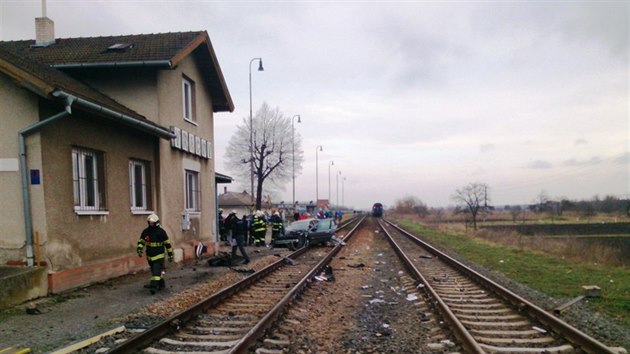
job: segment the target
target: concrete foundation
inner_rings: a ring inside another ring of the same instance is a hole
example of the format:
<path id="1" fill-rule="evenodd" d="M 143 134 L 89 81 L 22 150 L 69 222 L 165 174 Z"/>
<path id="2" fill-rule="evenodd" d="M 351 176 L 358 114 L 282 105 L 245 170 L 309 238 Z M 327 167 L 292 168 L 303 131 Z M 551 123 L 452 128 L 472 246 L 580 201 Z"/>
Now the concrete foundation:
<path id="1" fill-rule="evenodd" d="M 46 296 L 48 288 L 46 269 L 41 267 L 5 266 L 0 266 L 0 309 L 4 309 L 12 306 L 17 305 L 36 298 Z"/>

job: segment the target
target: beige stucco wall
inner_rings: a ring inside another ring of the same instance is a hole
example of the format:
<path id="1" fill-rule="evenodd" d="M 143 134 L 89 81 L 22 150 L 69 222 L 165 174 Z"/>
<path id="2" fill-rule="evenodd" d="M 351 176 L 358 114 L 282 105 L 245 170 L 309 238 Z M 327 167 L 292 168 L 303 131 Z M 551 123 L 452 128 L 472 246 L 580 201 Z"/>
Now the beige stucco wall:
<path id="1" fill-rule="evenodd" d="M 100 91 L 105 93 L 127 107 L 150 119 L 158 116 L 157 91 L 157 74 L 155 69 L 145 68 L 124 69 L 118 68 L 111 70 L 100 70 L 90 74 L 81 77 L 81 80 L 86 82 Z"/>
<path id="2" fill-rule="evenodd" d="M 158 191 L 162 202 L 162 217 L 165 221 L 163 225 L 170 227 L 169 231 L 178 242 L 189 244 L 196 240 L 207 242 L 215 242 L 217 238 L 215 208 L 214 158 L 206 159 L 170 147 L 170 142 L 162 140 L 160 144 L 160 159 L 162 166 L 160 170 L 162 185 Z M 176 126 L 188 132 L 204 138 L 213 143 L 213 111 L 209 93 L 194 58 L 189 56 L 173 70 L 159 72 L 158 83 L 159 124 L 166 126 Z M 201 213 L 191 215 L 192 229 L 185 231 L 181 231 L 181 218 L 184 211 L 184 166 L 197 163 L 200 168 L 201 204 Z M 195 82 L 196 110 L 196 125 L 183 119 L 182 79 L 184 75 Z"/>
<path id="3" fill-rule="evenodd" d="M 14 81 L 0 73 L 0 100 L 2 109 L 0 109 L 0 167 L 0 200 L 3 206 L 0 216 L 0 264 L 4 264 L 8 261 L 24 261 L 26 257 L 25 245 L 26 241 L 24 222 L 21 175 L 19 169 L 18 142 L 18 131 L 38 122 L 38 97 L 26 90 L 16 85 Z M 28 162 L 27 169 L 35 168 L 41 164 L 40 146 L 38 133 L 26 139 Z M 43 206 L 41 186 L 35 186 L 31 188 L 33 208 L 37 212 L 41 212 Z"/>
<path id="4" fill-rule="evenodd" d="M 75 108 L 75 114 L 69 119 L 64 119 L 42 130 L 42 139 L 44 166 L 43 182 L 46 203 L 49 207 L 46 212 L 48 227 L 48 237 L 45 250 L 46 260 L 54 271 L 121 257 L 134 253 L 136 243 L 141 231 L 146 225 L 146 215 L 134 215 L 131 211 L 129 183 L 129 159 L 141 159 L 151 162 L 152 182 L 155 183 L 155 157 L 154 153 L 158 138 L 141 133 L 122 125 L 112 125 L 111 121 L 105 121 L 101 118 L 80 114 Z M 77 215 L 74 210 L 71 155 L 73 146 L 91 149 L 104 152 L 106 183 L 105 194 L 109 215 Z"/>
<path id="5" fill-rule="evenodd" d="M 161 125 L 165 127 L 175 126 L 212 142 L 214 130 L 212 104 L 209 92 L 204 82 L 207 78 L 203 77 L 193 53 L 172 70 L 150 68 L 141 70 L 133 69 L 118 69 L 114 72 L 96 72 L 83 79 L 96 88 L 104 92 L 121 103 Z M 215 205 L 214 158 L 206 159 L 171 147 L 170 142 L 161 138 L 159 145 L 159 166 L 156 172 L 157 212 L 161 219 L 162 227 L 166 230 L 176 247 L 190 246 L 197 241 L 213 242 L 218 239 L 215 220 Z M 201 212 L 191 214 L 191 230 L 181 230 L 182 216 L 185 210 L 184 181 L 185 165 L 192 165 L 200 166 Z M 184 75 L 195 82 L 196 110 L 197 124 L 193 124 L 183 119 L 182 79 Z M 208 50 L 201 48 L 197 50 Z"/>

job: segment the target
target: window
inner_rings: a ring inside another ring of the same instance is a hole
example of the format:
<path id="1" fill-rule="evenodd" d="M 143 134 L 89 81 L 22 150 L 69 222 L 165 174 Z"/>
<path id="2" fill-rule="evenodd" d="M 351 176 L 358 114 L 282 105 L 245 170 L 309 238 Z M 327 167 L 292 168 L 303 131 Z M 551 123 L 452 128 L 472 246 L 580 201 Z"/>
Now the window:
<path id="1" fill-rule="evenodd" d="M 200 192 L 201 194 L 199 183 L 199 172 L 189 170 L 185 170 L 185 206 L 186 210 L 191 211 L 200 211 Z"/>
<path id="2" fill-rule="evenodd" d="M 147 211 L 152 209 L 151 196 L 151 176 L 148 162 L 136 160 L 132 160 L 129 164 L 129 175 L 131 207 L 131 211 Z"/>
<path id="3" fill-rule="evenodd" d="M 106 205 L 104 195 L 105 191 L 104 174 L 104 155 L 100 152 L 79 148 L 72 148 L 72 155 L 73 179 L 74 207 L 75 211 L 84 211 L 93 212 L 106 211 Z"/>
<path id="4" fill-rule="evenodd" d="M 183 87 L 182 85 L 183 93 L 183 113 L 184 119 L 191 122 L 196 123 L 195 106 L 195 86 L 193 81 L 185 77 L 183 79 Z"/>

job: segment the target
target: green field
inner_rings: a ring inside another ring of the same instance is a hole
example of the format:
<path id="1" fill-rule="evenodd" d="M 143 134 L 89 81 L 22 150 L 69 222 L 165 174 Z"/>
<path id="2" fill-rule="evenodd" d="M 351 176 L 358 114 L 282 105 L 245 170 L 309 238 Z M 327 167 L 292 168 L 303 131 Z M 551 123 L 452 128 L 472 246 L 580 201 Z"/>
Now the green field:
<path id="1" fill-rule="evenodd" d="M 600 287 L 603 295 L 601 299 L 592 299 L 591 303 L 600 311 L 613 318 L 626 328 L 630 329 L 630 270 L 626 267 L 615 267 L 580 263 L 548 255 L 535 251 L 491 242 L 460 233 L 450 233 L 437 231 L 414 222 L 403 220 L 398 220 L 400 226 L 434 244 L 455 251 L 463 258 L 504 274 L 509 277 L 530 287 L 555 297 L 573 298 L 581 295 L 583 285 L 596 285 Z"/>

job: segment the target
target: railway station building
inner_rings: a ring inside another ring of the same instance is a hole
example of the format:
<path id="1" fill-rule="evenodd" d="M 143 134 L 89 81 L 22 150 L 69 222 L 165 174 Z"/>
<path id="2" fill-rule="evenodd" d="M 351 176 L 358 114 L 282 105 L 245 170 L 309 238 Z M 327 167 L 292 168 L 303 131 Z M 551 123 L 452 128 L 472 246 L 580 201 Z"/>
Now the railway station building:
<path id="1" fill-rule="evenodd" d="M 218 246 L 216 182 L 229 183 L 229 177 L 215 173 L 214 136 L 214 113 L 233 112 L 234 106 L 210 39 L 206 31 L 100 37 L 55 39 L 53 21 L 44 17 L 36 19 L 37 39 L 0 42 L 0 138 L 0 264 L 39 265 L 47 293 L 55 293 L 146 268 L 146 260 L 135 255 L 136 242 L 150 212 L 158 215 L 176 250 L 176 261 L 192 257 L 195 244 L 202 241 L 212 253 Z"/>

